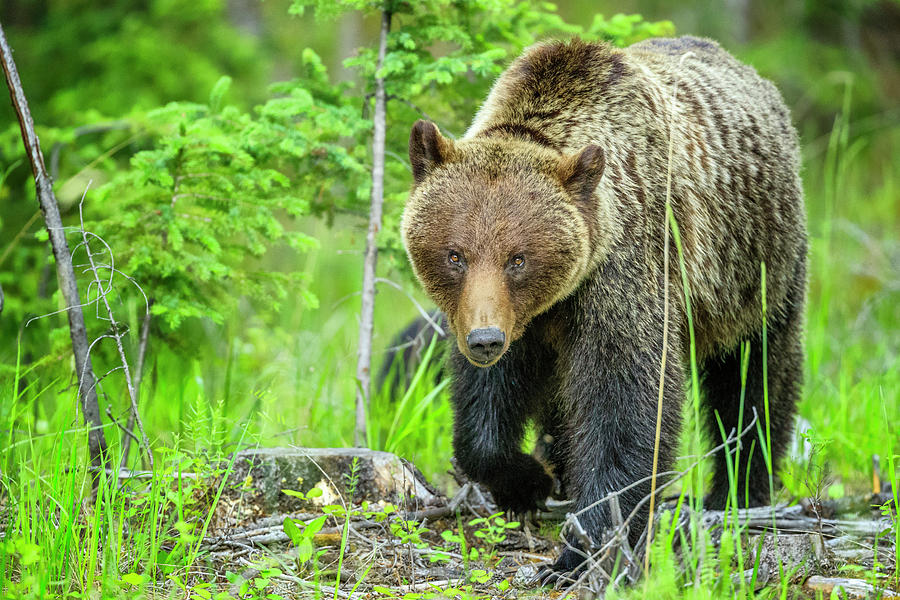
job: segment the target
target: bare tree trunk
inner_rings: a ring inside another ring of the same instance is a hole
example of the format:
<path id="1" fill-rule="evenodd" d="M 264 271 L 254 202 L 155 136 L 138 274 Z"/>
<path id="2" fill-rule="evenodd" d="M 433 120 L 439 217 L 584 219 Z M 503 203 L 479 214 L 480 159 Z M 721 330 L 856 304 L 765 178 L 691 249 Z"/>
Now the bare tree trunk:
<path id="1" fill-rule="evenodd" d="M 0 55 L 13 106 L 16 111 L 26 152 L 31 164 L 36 184 L 37 196 L 45 221 L 56 262 L 58 282 L 66 306 L 84 419 L 89 428 L 89 448 L 92 465 L 102 467 L 106 459 L 106 442 L 102 427 L 95 379 L 89 354 L 89 348 L 81 303 L 71 257 L 51 181 L 46 168 L 27 101 L 2 27 L 0 27 Z"/>
<path id="2" fill-rule="evenodd" d="M 384 9 L 382 13 L 382 18 L 375 85 L 375 102 L 371 204 L 364 262 L 361 315 L 359 329 L 358 356 L 356 376 L 357 380 L 356 413 L 354 440 L 355 446 L 364 446 L 366 439 L 366 419 L 369 406 L 370 388 L 370 377 L 375 291 L 375 279 L 377 260 L 377 235 L 381 227 L 384 185 L 386 118 L 386 96 L 383 78 L 376 76 L 384 63 L 388 36 L 391 24 L 391 11 Z"/>
<path id="3" fill-rule="evenodd" d="M 150 310 L 154 300 L 151 298 L 148 303 L 147 308 L 142 324 L 140 335 L 138 350 L 138 354 L 133 382 L 134 386 L 134 392 L 136 399 L 136 403 L 130 412 L 126 427 L 126 436 L 123 441 L 122 456 L 120 465 L 120 469 L 126 469 L 132 436 L 127 434 L 133 433 L 136 417 L 138 416 L 135 407 L 140 401 L 140 392 L 149 338 L 149 334 L 151 318 Z"/>

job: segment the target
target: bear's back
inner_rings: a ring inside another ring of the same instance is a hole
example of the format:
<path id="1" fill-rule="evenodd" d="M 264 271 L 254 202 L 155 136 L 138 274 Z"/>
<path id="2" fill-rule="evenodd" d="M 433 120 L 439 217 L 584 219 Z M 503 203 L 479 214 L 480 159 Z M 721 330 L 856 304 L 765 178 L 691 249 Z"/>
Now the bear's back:
<path id="1" fill-rule="evenodd" d="M 715 41 L 708 39 L 691 36 L 684 36 L 677 38 L 652 38 L 633 44 L 628 48 L 632 50 L 645 50 L 679 57 L 688 52 L 705 53 L 715 55 L 726 53 Z"/>
<path id="2" fill-rule="evenodd" d="M 672 117 L 671 98 L 675 88 L 679 88 L 679 104 L 689 103 L 688 110 L 680 110 L 676 118 L 727 131 L 737 124 L 719 118 L 719 112 L 735 117 L 736 110 L 769 117 L 759 127 L 775 127 L 774 133 L 785 136 L 784 145 L 797 150 L 788 111 L 775 87 L 711 40 L 689 36 L 677 38 L 651 38 L 621 50 L 603 42 L 586 42 L 577 38 L 567 41 L 542 42 L 527 49 L 497 80 L 465 136 L 474 137 L 502 124 L 522 125 L 540 132 L 550 146 L 562 151 L 576 151 L 588 143 L 615 142 L 631 136 L 638 139 L 666 132 L 666 126 Z M 715 123 L 703 122 L 715 118 Z"/>

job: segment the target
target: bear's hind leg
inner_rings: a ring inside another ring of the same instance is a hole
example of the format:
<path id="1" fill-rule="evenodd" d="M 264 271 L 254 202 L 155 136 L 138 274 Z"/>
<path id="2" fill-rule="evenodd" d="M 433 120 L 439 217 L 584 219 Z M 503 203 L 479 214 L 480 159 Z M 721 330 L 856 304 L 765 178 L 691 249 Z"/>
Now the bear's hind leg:
<path id="1" fill-rule="evenodd" d="M 741 407 L 742 352 L 740 344 L 722 356 L 709 358 L 702 366 L 701 383 L 707 415 L 707 429 L 713 444 L 718 445 L 723 441 L 722 428 L 727 437 L 733 430 L 736 435 L 749 426 L 756 412 L 760 427 L 754 426 L 743 436 L 738 461 L 732 458 L 738 505 L 742 507 L 768 504 L 770 500 L 770 479 L 763 448 L 771 447 L 773 471 L 786 448 L 793 431 L 793 417 L 802 386 L 803 360 L 801 331 L 803 302 L 794 303 L 789 301 L 787 305 L 793 307 L 777 318 L 770 317 L 767 326 L 767 396 L 764 386 L 762 335 L 754 336 L 750 341 L 742 412 Z M 716 454 L 712 493 L 707 498 L 708 508 L 723 509 L 731 492 L 731 487 L 725 451 Z M 766 422 L 766 406 L 768 402 L 769 427 Z M 765 440 L 767 428 L 772 439 Z M 733 452 L 736 445 L 730 444 L 729 449 Z M 761 440 L 759 431 L 764 432 Z"/>

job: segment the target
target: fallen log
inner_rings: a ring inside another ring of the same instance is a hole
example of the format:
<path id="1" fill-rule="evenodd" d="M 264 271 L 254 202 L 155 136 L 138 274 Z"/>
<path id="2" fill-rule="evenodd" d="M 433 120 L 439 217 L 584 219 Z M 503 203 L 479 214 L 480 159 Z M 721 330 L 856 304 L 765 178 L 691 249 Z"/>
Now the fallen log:
<path id="1" fill-rule="evenodd" d="M 900 593 L 884 587 L 877 587 L 861 579 L 834 578 L 814 575 L 808 578 L 804 585 L 804 589 L 814 594 L 820 593 L 825 597 L 832 597 L 833 592 L 837 592 L 839 598 L 850 600 L 873 598 L 900 598 Z"/>

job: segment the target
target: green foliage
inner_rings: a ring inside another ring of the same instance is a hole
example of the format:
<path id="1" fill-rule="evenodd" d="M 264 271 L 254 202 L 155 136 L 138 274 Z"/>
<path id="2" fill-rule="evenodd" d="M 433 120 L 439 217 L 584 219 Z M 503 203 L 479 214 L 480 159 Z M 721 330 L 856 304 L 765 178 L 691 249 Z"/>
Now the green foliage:
<path id="1" fill-rule="evenodd" d="M 326 76 L 317 57 L 309 52 L 307 59 L 311 90 L 297 81 L 273 86 L 277 95 L 250 114 L 223 103 L 231 80 L 223 77 L 213 88 L 208 104 L 174 103 L 146 115 L 149 126 L 160 132 L 152 148 L 139 152 L 131 159 L 131 169 L 119 174 L 97 194 L 94 214 L 102 213 L 104 219 L 88 223 L 87 228 L 100 234 L 113 249 L 121 269 L 142 284 L 153 300 L 152 313 L 162 318 L 170 332 L 178 329 L 184 319 L 202 317 L 220 324 L 243 296 L 259 301 L 262 307 L 276 309 L 292 293 L 311 309 L 317 305 L 316 297 L 305 288 L 306 275 L 290 268 L 277 270 L 257 267 L 260 258 L 278 245 L 302 252 L 317 247 L 315 239 L 286 225 L 286 220 L 312 214 L 318 197 L 352 194 L 338 184 L 364 170 L 352 151 L 339 143 L 338 138 L 358 136 L 367 126 L 347 104 L 334 104 L 339 92 L 324 84 Z"/>
<path id="2" fill-rule="evenodd" d="M 374 75 L 373 18 L 360 26 L 362 48 L 347 60 L 356 82 L 336 85 L 320 57 L 300 44 L 337 36 L 335 23 L 282 19 L 287 41 L 249 40 L 228 23 L 224 0 L 205 0 L 189 7 L 171 0 L 125 1 L 93 8 L 80 1 L 18 2 L 2 13 L 48 158 L 57 146 L 59 196 L 67 225 L 75 224 L 73 206 L 93 179 L 85 204 L 90 227 L 105 236 L 122 271 L 136 277 L 156 302 L 155 321 L 180 353 L 152 342 L 141 410 L 156 453 L 156 473 L 89 502 L 90 478 L 73 394 L 65 315 L 35 322 L 22 332 L 22 347 L 13 343 L 28 316 L 57 310 L 52 263 L 45 244 L 32 234 L 41 227 L 17 126 L 9 117 L 0 128 L 0 278 L 7 298 L 0 325 L 0 572 L 0 595 L 19 598 L 141 596 L 167 584 L 186 597 L 229 597 L 212 582 L 187 581 L 210 508 L 209 491 L 223 471 L 215 460 L 241 445 L 244 426 L 259 444 L 345 446 L 351 426 L 358 270 L 358 224 L 368 199 L 369 123 L 364 117 Z M 891 79 L 858 50 L 842 46 L 780 9 L 772 12 L 780 29 L 738 51 L 786 94 L 804 139 L 806 196 L 810 215 L 811 249 L 806 381 L 800 414 L 811 423 L 815 476 L 807 463 L 785 463 L 781 478 L 792 495 L 853 496 L 870 487 L 872 454 L 881 455 L 884 480 L 898 493 L 896 442 L 900 410 L 893 390 L 900 389 L 897 257 L 898 143 Z M 409 182 L 406 145 L 410 123 L 427 113 L 449 136 L 461 136 L 496 74 L 525 47 L 547 36 L 602 38 L 621 47 L 649 35 L 670 35 L 671 23 L 647 23 L 635 16 L 594 17 L 595 3 L 583 8 L 585 27 L 567 24 L 551 5 L 537 1 L 396 2 L 385 68 L 389 89 L 387 199 L 382 272 L 406 272 L 396 227 Z M 371 446 L 391 449 L 415 462 L 434 481 L 443 484 L 452 436 L 448 392 L 432 359 L 399 401 L 385 391 L 373 398 Z M 661 598 L 750 596 L 754 585 L 745 581 L 740 529 L 730 522 L 717 555 L 697 527 L 660 526 L 649 584 Z M 444 561 L 459 547 L 470 582 L 407 596 L 477 598 L 491 571 L 472 561 L 491 559 L 488 523 L 475 523 L 486 538 L 446 529 L 428 559 Z M 379 296 L 375 344 L 382 347 L 413 309 L 400 294 L 385 288 Z M 402 522 L 395 506 L 363 506 L 360 513 L 414 546 L 430 539 L 417 522 Z M 333 2 L 293 2 L 293 13 L 308 7 L 324 18 L 355 10 L 374 18 L 384 2 Z M 266 569 L 247 581 L 231 573 L 229 580 L 249 597 L 269 597 L 278 569 Z M 826 22 L 828 30 L 856 32 L 862 1 Z M 137 332 L 142 304 L 123 287 L 117 310 Z M 119 419 L 124 384 L 113 376 L 105 381 L 103 401 Z M 261 83 L 274 63 L 297 79 L 267 88 Z M 350 507 L 331 507 L 346 549 Z M 682 532 L 698 552 L 672 553 L 671 541 Z M 610 597 L 640 597 L 647 588 L 610 590 Z M 112 424 L 105 430 L 115 451 L 123 434 Z M 900 532 L 896 510 L 888 515 L 896 545 Z M 676 18 L 684 33 L 710 35 Z M 702 449 L 694 439 L 681 455 L 696 456 Z M 638 3 L 634 9 L 656 14 L 659 4 Z M 308 525 L 293 522 L 303 545 Z M 403 594 L 377 586 L 373 591 L 393 598 Z M 818 3 L 805 3 L 805 13 L 821 12 Z M 280 13 L 285 6 L 266 2 L 267 10 Z M 102 333 L 107 324 L 93 322 L 93 334 Z"/>
<path id="3" fill-rule="evenodd" d="M 674 24 L 670 21 L 646 22 L 639 14 L 627 15 L 619 13 L 614 15 L 609 19 L 600 14 L 596 14 L 591 25 L 585 32 L 586 37 L 605 40 L 619 47 L 624 47 L 651 37 L 667 37 L 675 34 Z"/>
<path id="4" fill-rule="evenodd" d="M 4 25 L 11 43 L 37 122 L 66 126 L 96 122 L 97 116 L 114 117 L 152 108 L 177 99 L 202 102 L 210 88 L 224 73 L 239 78 L 241 97 L 258 101 L 272 61 L 261 56 L 259 42 L 230 25 L 225 0 L 202 0 L 187 4 L 173 0 L 148 0 L 144 2 L 113 2 L 90 8 L 87 3 L 67 0 L 48 0 L 33 8 L 20 1 L 21 20 L 11 17 Z M 72 115 L 85 116 L 78 123 Z M 29 11 L 36 13 L 29 19 Z"/>
<path id="5" fill-rule="evenodd" d="M 144 112 L 174 100 L 203 102 L 212 86 L 225 74 L 234 78 L 238 104 L 245 107 L 263 99 L 273 61 L 256 39 L 241 33 L 230 23 L 226 0 L 204 0 L 186 5 L 170 0 L 124 1 L 97 3 L 65 0 L 11 0 L 3 6 L 3 26 L 12 47 L 37 130 L 67 226 L 73 223 L 72 207 L 92 179 L 95 188 L 112 178 L 140 146 L 141 132 L 127 126 L 141 122 Z M 0 328 L 0 338 L 13 339 L 25 319 L 61 308 L 53 295 L 55 283 L 53 268 L 43 269 L 49 258 L 48 245 L 30 235 L 42 225 L 34 198 L 34 186 L 11 105 L 7 102 L 0 106 L 0 172 L 8 173 L 0 187 L 0 282 L 8 296 Z M 69 334 L 56 329 L 65 326 L 65 315 L 30 325 L 29 351 L 37 356 L 60 355 Z M 11 344 L 2 344 L 0 357 L 7 360 Z"/>
<path id="6" fill-rule="evenodd" d="M 201 524 L 207 522 L 217 500 L 208 498 L 209 489 L 228 476 L 226 465 L 178 448 L 158 449 L 153 478 L 108 482 L 104 472 L 99 475 L 96 498 L 91 499 L 92 475 L 83 461 L 86 430 L 70 427 L 75 418 L 73 402 L 60 402 L 61 409 L 49 418 L 69 423 L 69 427 L 54 423 L 51 434 L 36 435 L 32 411 L 25 408 L 37 391 L 24 388 L 22 395 L 4 384 L 0 404 L 10 410 L 0 414 L 0 428 L 5 432 L 0 457 L 0 515 L 4 524 L 4 535 L 0 543 L 0 598 L 109 597 L 136 593 L 159 580 L 177 581 L 182 564 L 191 564 L 193 552 L 205 531 Z M 25 428 L 28 444 L 8 427 L 14 423 Z M 10 509 L 9 499 L 15 499 L 15 514 Z M 32 467 L 44 475 L 34 479 Z M 38 393 L 52 393 L 48 387 Z"/>
<path id="7" fill-rule="evenodd" d="M 238 574 L 228 572 L 225 577 L 237 590 L 238 597 L 247 600 L 281 600 L 282 596 L 269 591 L 272 582 L 272 578 L 279 577 L 283 574 L 281 570 L 276 568 L 264 568 L 259 571 L 259 576 L 247 579 Z M 201 583 L 190 586 L 181 586 L 185 592 L 193 594 L 190 598 L 206 600 L 214 598 L 218 600 L 229 600 L 235 596 L 224 590 L 213 595 L 208 589 L 212 587 L 209 583 Z"/>
<path id="8" fill-rule="evenodd" d="M 478 517 L 469 521 L 468 525 L 476 528 L 472 535 L 483 542 L 486 547 L 481 549 L 477 547 L 471 547 L 466 558 L 470 561 L 479 559 L 489 566 L 494 566 L 496 559 L 496 546 L 505 541 L 509 530 L 516 529 L 521 525 L 518 521 L 507 521 L 503 516 L 504 512 L 498 512 L 485 517 Z M 486 574 L 480 582 L 484 583 L 490 576 Z M 453 540 L 461 544 L 461 550 L 464 543 L 460 540 Z"/>
<path id="9" fill-rule="evenodd" d="M 368 422 L 367 434 L 369 447 L 403 455 L 421 445 L 424 440 L 438 438 L 443 431 L 448 417 L 445 401 L 450 379 L 442 378 L 443 360 L 440 347 L 442 343 L 435 336 L 425 350 L 401 398 L 393 397 L 394 381 L 404 376 L 399 356 L 388 374 L 381 390 L 377 390 L 372 400 L 373 409 L 389 419 Z M 382 425 L 389 421 L 389 426 L 385 431 Z"/>
<path id="10" fill-rule="evenodd" d="M 209 0 L 180 14 L 169 0 L 154 0 L 147 9 L 153 29 L 130 13 L 117 20 L 113 10 L 92 27 L 106 36 L 88 48 L 124 47 L 141 56 L 108 65 L 102 77 L 83 82 L 51 81 L 63 88 L 51 103 L 60 114 L 78 114 L 97 123 L 104 114 L 123 115 L 122 127 L 89 135 L 90 143 L 75 129 L 55 129 L 43 138 L 62 144 L 62 166 L 85 171 L 69 183 L 60 198 L 79 199 L 90 178 L 101 183 L 100 191 L 87 193 L 88 228 L 107 240 L 119 270 L 138 282 L 151 298 L 156 333 L 163 332 L 167 342 L 185 353 L 197 352 L 198 336 L 186 335 L 186 322 L 230 323 L 244 299 L 268 323 L 287 300 L 297 298 L 301 307 L 314 308 L 318 300 L 310 290 L 308 274 L 293 267 L 297 253 L 314 249 L 316 242 L 290 221 L 308 216 L 324 216 L 329 223 L 342 214 L 366 215 L 370 182 L 367 170 L 370 124 L 365 118 L 375 76 L 375 45 L 364 46 L 344 64 L 357 72 L 361 85 L 333 84 L 320 58 L 310 49 L 303 50 L 296 80 L 270 86 L 272 97 L 251 112 L 227 104 L 232 78 L 225 76 L 212 85 L 208 66 L 191 60 L 176 70 L 165 55 L 148 61 L 146 47 L 176 48 L 172 35 L 215 48 L 224 32 L 221 1 Z M 510 58 L 542 36 L 580 34 L 621 44 L 668 30 L 667 22 L 647 24 L 638 16 L 597 17 L 589 29 L 565 23 L 551 3 L 525 3 L 506 0 L 400 2 L 383 4 L 294 0 L 290 12 L 301 13 L 310 6 L 321 19 L 352 10 L 368 12 L 387 7 L 394 15 L 383 72 L 390 99 L 385 223 L 378 240 L 388 269 L 410 275 L 398 228 L 409 180 L 406 147 L 409 123 L 422 114 L 441 115 L 437 122 L 450 134 L 460 132 L 490 83 Z M 175 102 L 144 113 L 139 110 L 167 98 L 168 78 L 185 74 L 194 75 L 183 94 L 192 101 Z M 118 148 L 137 141 L 127 169 L 104 153 L 104 146 Z M 63 30 L 67 6 L 50 12 L 50 30 Z M 247 49 L 238 44 L 218 56 L 229 65 Z M 13 292 L 10 309 L 22 317 L 27 309 Z M 58 36 L 44 51 L 53 53 L 71 40 Z M 92 85 L 107 87 L 101 104 L 86 99 L 99 93 Z M 33 260 L 35 248 L 12 253 L 18 259 Z M 15 291 L 24 283 L 1 275 L 0 280 Z M 205 102 L 197 91 L 198 81 L 212 90 Z M 126 112 L 118 93 L 130 94 L 133 104 Z M 4 138 L 16 145 L 17 130 L 11 126 Z M 185 33 L 205 23 L 202 35 Z M 242 88 L 239 98 L 259 98 Z M 37 97 L 54 95 L 50 90 L 38 89 Z M 79 112 L 81 106 L 92 106 L 94 112 Z M 64 326 L 59 318 L 50 324 Z"/>
<path id="11" fill-rule="evenodd" d="M 322 515 L 305 524 L 297 520 L 286 517 L 283 523 L 283 529 L 297 549 L 298 555 L 298 562 L 303 565 L 314 557 L 314 553 L 318 559 L 318 554 L 314 552 L 313 538 L 322 528 L 328 515 Z"/>
<path id="12" fill-rule="evenodd" d="M 363 83 L 362 93 L 368 99 L 373 92 L 375 76 L 384 77 L 389 101 L 385 186 L 385 224 L 379 236 L 379 245 L 392 269 L 411 275 L 399 234 L 400 217 L 411 179 L 409 166 L 406 161 L 409 127 L 416 118 L 432 118 L 444 132 L 454 137 L 461 134 L 492 81 L 509 61 L 526 47 L 546 37 L 580 35 L 588 39 L 603 39 L 620 46 L 652 36 L 672 33 L 673 27 L 669 21 L 647 23 L 638 15 L 616 15 L 608 20 L 599 15 L 588 29 L 565 22 L 557 13 L 557 7 L 549 2 L 521 2 L 517 0 L 428 0 L 420 2 L 344 0 L 339 2 L 327 0 L 292 0 L 291 13 L 302 14 L 311 7 L 319 19 L 334 18 L 347 11 L 391 11 L 392 21 L 383 68 L 376 74 L 378 48 L 373 44 L 359 48 L 355 55 L 346 59 L 344 65 L 355 70 Z"/>

